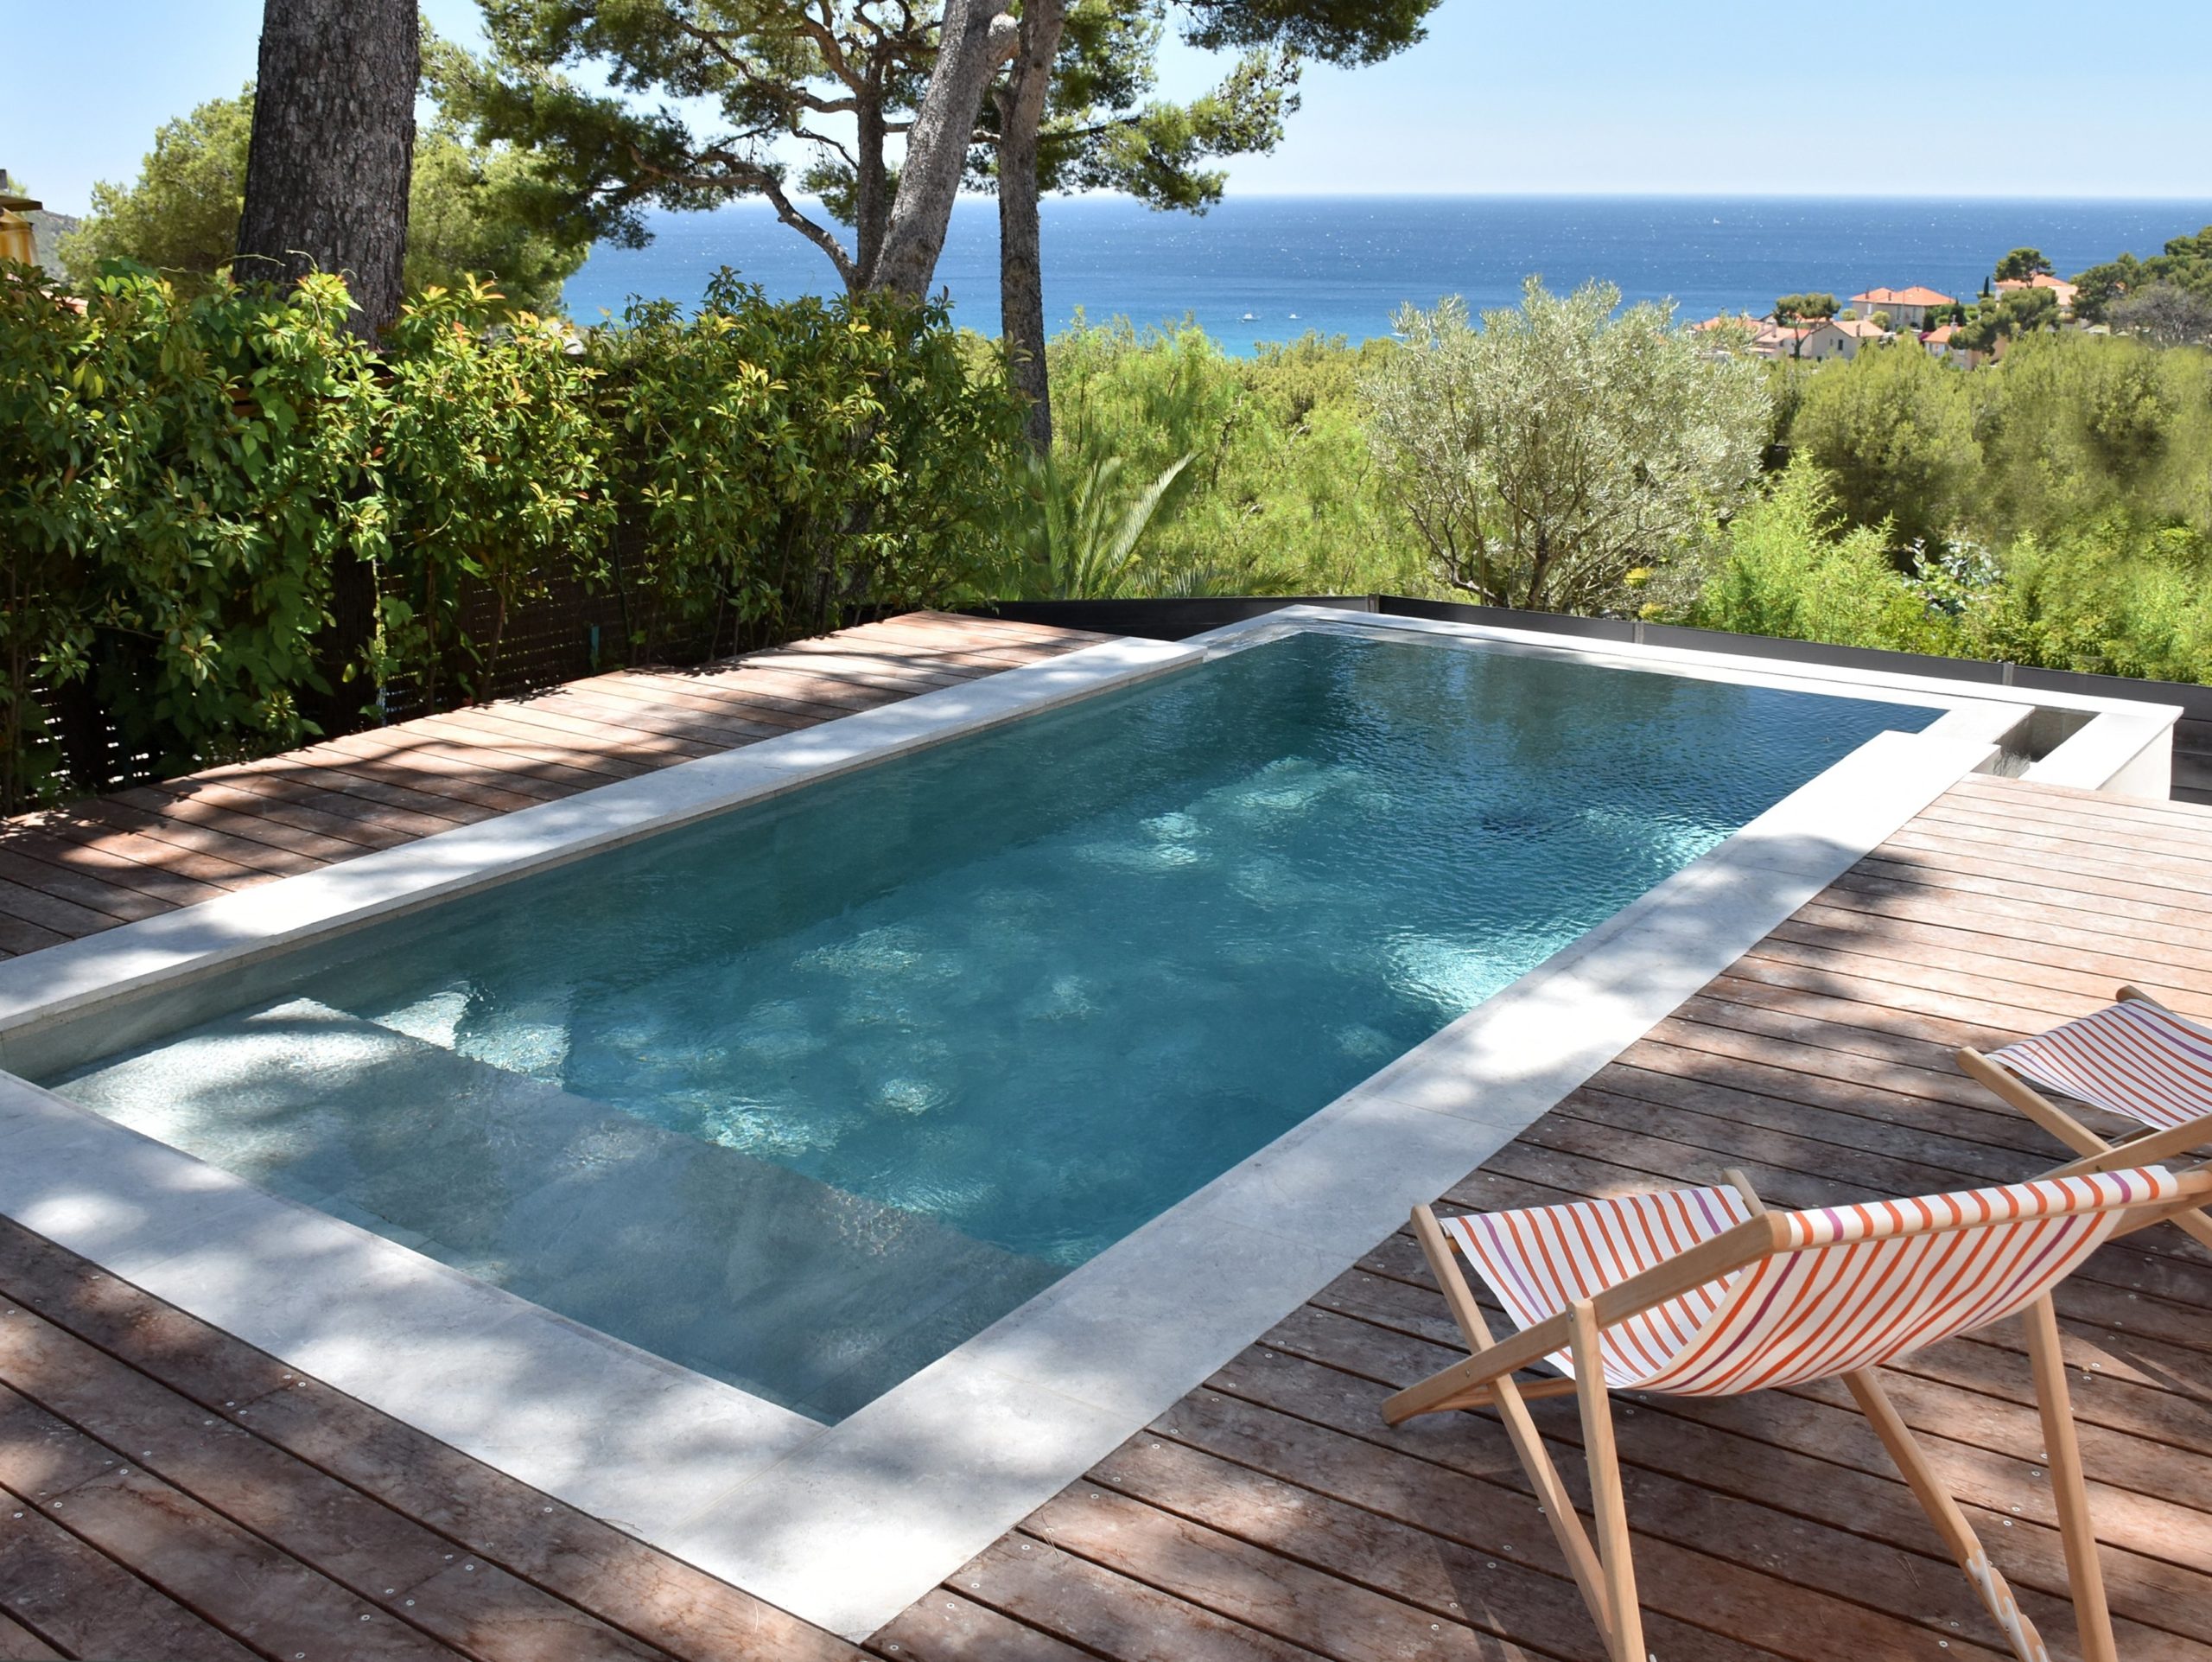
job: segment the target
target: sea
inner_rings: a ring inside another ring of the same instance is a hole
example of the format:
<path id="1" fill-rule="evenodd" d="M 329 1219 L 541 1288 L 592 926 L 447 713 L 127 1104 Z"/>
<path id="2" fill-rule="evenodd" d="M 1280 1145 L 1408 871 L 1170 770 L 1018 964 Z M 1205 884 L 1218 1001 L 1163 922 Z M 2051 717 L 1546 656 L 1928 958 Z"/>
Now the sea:
<path id="1" fill-rule="evenodd" d="M 1627 301 L 1672 299 L 1685 322 L 1724 312 L 1766 313 L 1780 294 L 1826 290 L 1844 298 L 1872 288 L 1923 285 L 1964 298 L 1978 293 L 1997 260 L 2016 245 L 2038 246 L 2063 275 L 2129 252 L 2154 254 L 2167 239 L 2212 224 L 2212 201 L 1633 197 L 1231 197 L 1203 215 L 1154 212 L 1123 197 L 1084 196 L 1047 200 L 1043 208 L 1044 286 L 1049 326 L 1125 319 L 1141 328 L 1194 323 L 1233 353 L 1314 332 L 1356 341 L 1389 334 L 1395 309 L 1456 294 L 1475 310 L 1517 304 L 1525 277 L 1538 274 L 1556 290 L 1599 277 L 1618 285 Z M 566 286 L 568 309 L 582 323 L 619 315 L 632 296 L 696 304 L 713 271 L 727 264 L 778 298 L 836 292 L 840 284 L 827 258 L 753 200 L 707 213 L 651 216 L 652 243 L 640 250 L 600 246 Z M 996 206 L 987 197 L 958 201 L 935 277 L 962 325 L 998 333 Z"/>

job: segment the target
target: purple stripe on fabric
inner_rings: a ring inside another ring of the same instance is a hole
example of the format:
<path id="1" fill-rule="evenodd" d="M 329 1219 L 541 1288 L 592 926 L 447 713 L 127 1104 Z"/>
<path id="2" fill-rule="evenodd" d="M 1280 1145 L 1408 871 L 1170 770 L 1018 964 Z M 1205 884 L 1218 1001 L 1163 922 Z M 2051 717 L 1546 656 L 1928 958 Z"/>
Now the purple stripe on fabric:
<path id="1" fill-rule="evenodd" d="M 1491 1290 L 1508 1302 L 1520 1302 L 1524 1310 L 1534 1310 L 1543 1307 L 1541 1290 L 1530 1283 L 1528 1270 L 1507 1242 L 1499 1239 L 1493 1214 L 1479 1214 L 1471 1219 L 1465 1218 L 1455 1220 L 1464 1226 L 1472 1221 L 1489 1240 L 1490 1251 L 1478 1251 L 1470 1255 L 1478 1270 L 1491 1284 Z M 1494 1281 L 1492 1271 L 1499 1271 L 1520 1290 L 1518 1298 Z M 1492 1255 L 1501 1262 L 1493 1265 Z"/>

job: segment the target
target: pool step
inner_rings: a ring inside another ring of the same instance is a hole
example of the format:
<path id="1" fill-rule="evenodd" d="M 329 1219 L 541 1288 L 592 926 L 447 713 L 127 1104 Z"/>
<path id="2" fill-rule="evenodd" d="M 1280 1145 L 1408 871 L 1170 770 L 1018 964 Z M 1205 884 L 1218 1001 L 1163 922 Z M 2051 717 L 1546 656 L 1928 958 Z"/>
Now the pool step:
<path id="1" fill-rule="evenodd" d="M 149 1049 L 105 1061 L 54 1087 L 69 1098 L 271 1190 L 330 1213 L 645 1349 L 823 1420 L 841 1418 L 1057 1278 L 1058 1269 L 970 1239 L 925 1216 L 849 1194 L 775 1164 L 662 1128 L 610 1106 L 303 998 L 210 1022 Z"/>

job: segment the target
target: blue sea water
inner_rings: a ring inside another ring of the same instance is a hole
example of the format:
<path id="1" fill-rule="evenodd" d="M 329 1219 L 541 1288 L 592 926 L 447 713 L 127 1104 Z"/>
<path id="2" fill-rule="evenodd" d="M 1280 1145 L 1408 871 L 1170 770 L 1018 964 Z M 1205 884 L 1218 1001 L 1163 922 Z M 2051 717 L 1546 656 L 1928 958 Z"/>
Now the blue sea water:
<path id="1" fill-rule="evenodd" d="M 1998 259 L 2014 245 L 2037 245 L 2066 274 L 2131 251 L 2143 256 L 2212 221 L 2212 202 L 1699 198 L 1231 198 L 1203 217 L 1156 213 L 1114 196 L 1051 200 L 1044 207 L 1045 289 L 1049 325 L 1065 327 L 1079 308 L 1095 322 L 1122 315 L 1142 326 L 1192 318 L 1231 351 L 1315 330 L 1357 341 L 1389 333 L 1394 308 L 1459 294 L 1476 309 L 1516 303 L 1524 276 L 1539 273 L 1557 289 L 1597 277 L 1617 283 L 1629 300 L 1674 298 L 1686 320 L 1742 309 L 1764 314 L 1780 293 L 1826 290 L 1845 296 L 1874 287 L 1923 284 L 1963 297 L 1975 294 Z M 588 323 L 633 295 L 696 302 L 709 273 L 727 263 L 779 297 L 836 291 L 837 279 L 825 258 L 754 201 L 707 213 L 654 217 L 655 241 L 644 250 L 599 248 L 566 288 L 571 314 Z M 995 334 L 998 328 L 995 206 L 985 199 L 958 203 L 937 274 L 962 323 Z"/>
<path id="2" fill-rule="evenodd" d="M 1675 871 L 1878 730 L 1925 727 L 1935 710 L 1338 634 L 1303 633 L 1163 680 L 995 729 L 346 936 L 294 959 L 282 998 L 79 1073 L 56 1088 L 128 1124 L 652 1351 L 827 1419 L 849 1412 L 1289 1129 Z"/>

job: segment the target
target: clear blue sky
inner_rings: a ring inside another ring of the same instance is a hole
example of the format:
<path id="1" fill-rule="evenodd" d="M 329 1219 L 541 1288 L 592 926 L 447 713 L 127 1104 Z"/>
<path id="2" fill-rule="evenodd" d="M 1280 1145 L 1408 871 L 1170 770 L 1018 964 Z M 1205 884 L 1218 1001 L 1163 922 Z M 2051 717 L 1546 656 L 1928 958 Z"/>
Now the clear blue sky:
<path id="1" fill-rule="evenodd" d="M 1878 9 L 1866 15 L 1900 20 L 1886 39 L 1854 26 L 1843 9 L 1824 17 L 1734 0 L 1659 6 L 1648 0 L 1554 0 L 1547 5 L 1444 0 L 1425 42 L 1388 65 L 1360 71 L 1310 70 L 1304 108 L 1278 152 L 1235 164 L 1232 188 L 1268 194 L 1535 192 L 2212 197 L 2212 114 L 2204 66 L 2212 60 L 2212 8 L 2197 0 L 2139 0 L 2107 22 L 2073 0 L 2012 0 L 1994 11 Z M 82 209 L 94 179 L 129 180 L 160 122 L 206 99 L 234 92 L 253 72 L 261 0 L 0 0 L 0 161 L 62 212 Z M 1188 94 L 1208 82 L 1214 66 L 1179 47 L 1166 60 L 1167 91 Z M 458 39 L 474 34 L 474 0 L 425 0 L 435 26 Z"/>

